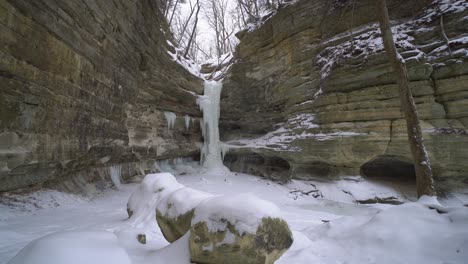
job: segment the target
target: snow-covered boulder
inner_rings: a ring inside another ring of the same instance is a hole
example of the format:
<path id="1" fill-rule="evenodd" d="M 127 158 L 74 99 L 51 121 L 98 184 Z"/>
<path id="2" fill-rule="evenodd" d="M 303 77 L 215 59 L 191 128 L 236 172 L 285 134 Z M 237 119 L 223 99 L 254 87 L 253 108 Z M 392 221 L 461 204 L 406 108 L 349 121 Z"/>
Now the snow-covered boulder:
<path id="1" fill-rule="evenodd" d="M 136 190 L 131 195 L 127 204 L 127 210 L 129 218 L 138 219 L 142 219 L 150 217 L 154 220 L 154 211 L 159 201 L 174 191 L 184 187 L 182 184 L 179 184 L 173 175 L 169 173 L 159 173 L 155 174 L 147 174 Z"/>
<path id="2" fill-rule="evenodd" d="M 193 215 L 195 208 L 202 202 L 213 197 L 211 194 L 190 188 L 181 188 L 168 195 L 157 204 L 156 211 L 156 220 L 166 240 L 170 242 L 174 242 L 185 234 L 190 228 Z"/>
<path id="3" fill-rule="evenodd" d="M 189 240 L 191 262 L 214 264 L 222 263 L 229 264 L 239 263 L 256 264 L 272 264 L 293 244 L 293 237 L 288 225 L 285 221 L 280 218 L 280 211 L 277 206 L 250 194 L 241 194 L 237 195 L 218 197 L 207 200 L 199 205 L 195 210 Z"/>

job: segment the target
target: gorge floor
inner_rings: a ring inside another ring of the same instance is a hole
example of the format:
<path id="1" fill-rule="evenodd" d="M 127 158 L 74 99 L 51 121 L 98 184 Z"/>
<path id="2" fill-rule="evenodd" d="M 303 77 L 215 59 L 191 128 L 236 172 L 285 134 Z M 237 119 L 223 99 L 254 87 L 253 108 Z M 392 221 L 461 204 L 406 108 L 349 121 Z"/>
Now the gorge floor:
<path id="1" fill-rule="evenodd" d="M 346 177 L 334 182 L 317 182 L 293 181 L 285 186 L 251 175 L 225 172 L 217 175 L 196 173 L 178 176 L 178 181 L 186 186 L 219 195 L 249 192 L 274 203 L 281 208 L 283 216 L 290 225 L 294 235 L 294 245 L 276 263 L 450 263 L 463 263 L 468 257 L 468 208 L 459 205 L 466 203 L 467 195 L 459 194 L 441 202 L 452 209 L 448 214 L 440 214 L 419 203 L 409 202 L 413 199 L 406 189 L 399 186 L 390 186 L 356 177 Z M 168 246 L 155 221 L 132 223 L 127 220 L 126 203 L 136 184 L 126 184 L 119 190 L 107 191 L 97 198 L 89 199 L 53 191 L 42 191 L 13 199 L 15 203 L 7 205 L 0 203 L 0 263 L 6 263 L 31 241 L 54 232 L 75 230 L 82 231 L 105 231 L 116 236 L 119 247 L 123 248 L 128 255 L 132 263 L 159 263 L 190 264 L 186 246 L 181 242 Z M 376 204 L 370 205 L 358 204 L 354 201 L 391 196 L 407 203 L 400 205 Z M 138 244 L 134 237 L 137 233 L 145 233 L 147 237 L 147 245 Z M 25 207 L 21 207 L 21 200 L 29 201 Z"/>

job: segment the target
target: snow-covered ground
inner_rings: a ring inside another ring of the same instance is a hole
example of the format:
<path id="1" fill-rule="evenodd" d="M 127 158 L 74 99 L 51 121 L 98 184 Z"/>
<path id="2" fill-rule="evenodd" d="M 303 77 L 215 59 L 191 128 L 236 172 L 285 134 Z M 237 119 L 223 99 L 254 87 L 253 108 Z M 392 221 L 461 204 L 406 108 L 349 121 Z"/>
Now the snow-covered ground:
<path id="1" fill-rule="evenodd" d="M 177 176 L 178 181 L 185 186 L 217 195 L 227 194 L 251 193 L 277 205 L 293 231 L 295 244 L 275 263 L 280 264 L 324 263 L 465 263 L 468 258 L 468 208 L 460 205 L 467 202 L 467 195 L 460 194 L 444 203 L 449 213 L 441 214 L 419 203 L 408 202 L 412 195 L 402 187 L 366 181 L 358 177 L 346 177 L 336 182 L 318 182 L 293 181 L 285 186 L 251 175 L 224 172 L 217 175 L 199 173 Z M 53 263 L 49 257 L 66 257 L 76 255 L 75 262 L 90 263 L 89 258 L 115 263 L 189 263 L 187 235 L 169 247 L 155 221 L 137 222 L 127 220 L 126 205 L 131 193 L 137 188 L 137 184 L 121 185 L 120 190 L 109 191 L 93 200 L 59 192 L 43 190 L 32 194 L 2 198 L 0 205 L 0 263 L 6 263 L 31 241 L 58 231 L 73 231 L 51 235 L 39 243 L 31 244 L 22 254 L 22 260 L 27 260 L 27 254 L 36 254 L 30 263 Z M 401 205 L 361 205 L 354 201 L 375 198 L 394 197 L 407 203 Z M 147 245 L 137 243 L 136 235 L 146 233 Z M 37 252 L 42 252 L 43 262 L 37 258 Z M 62 250 L 61 256 L 54 253 Z"/>

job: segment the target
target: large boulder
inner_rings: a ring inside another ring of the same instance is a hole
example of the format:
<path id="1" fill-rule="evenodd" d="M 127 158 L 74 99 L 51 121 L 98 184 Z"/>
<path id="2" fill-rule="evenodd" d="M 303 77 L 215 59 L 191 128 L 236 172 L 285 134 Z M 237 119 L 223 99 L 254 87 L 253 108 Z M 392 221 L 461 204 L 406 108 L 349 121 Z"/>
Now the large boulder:
<path id="1" fill-rule="evenodd" d="M 271 203 L 260 199 L 253 195 L 247 194 L 219 197 L 207 200 L 199 205 L 195 210 L 189 240 L 191 261 L 196 263 L 217 264 L 221 263 L 228 264 L 272 264 L 293 244 L 293 237 L 288 225 L 279 215 L 279 208 Z"/>
<path id="2" fill-rule="evenodd" d="M 211 194 L 190 188 L 182 188 L 175 191 L 168 195 L 157 204 L 156 211 L 156 220 L 166 240 L 172 243 L 182 237 L 191 227 L 191 223 L 195 208 L 202 202 L 213 197 Z"/>
<path id="3" fill-rule="evenodd" d="M 184 187 L 182 184 L 178 183 L 174 176 L 169 173 L 159 173 L 155 174 L 148 174 L 137 188 L 131 195 L 127 204 L 127 211 L 130 219 L 141 220 L 149 218 L 154 219 L 154 211 L 158 203 L 159 202 L 168 195 L 173 192 Z"/>

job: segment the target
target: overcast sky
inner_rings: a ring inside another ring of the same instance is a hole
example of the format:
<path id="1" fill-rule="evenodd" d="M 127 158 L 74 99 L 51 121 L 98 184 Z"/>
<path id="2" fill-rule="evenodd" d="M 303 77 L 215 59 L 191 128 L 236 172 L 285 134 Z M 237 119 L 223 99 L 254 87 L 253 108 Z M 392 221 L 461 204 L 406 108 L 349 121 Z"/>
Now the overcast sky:
<path id="1" fill-rule="evenodd" d="M 206 47 L 215 40 L 214 31 L 214 30 L 209 27 L 205 14 L 201 10 L 200 12 L 198 26 L 198 30 L 199 34 L 198 36 L 198 40 L 197 40 L 200 46 L 202 46 Z M 182 15 L 187 16 L 190 14 L 190 3 L 191 1 L 192 5 L 196 4 L 196 0 L 187 0 L 187 3 L 183 4 L 181 4 L 181 11 Z M 234 9 L 236 6 L 236 0 L 225 0 L 227 1 L 229 5 L 229 9 Z M 205 0 L 201 0 L 199 1 L 203 1 Z M 223 0 L 219 0 L 217 1 L 221 1 Z M 228 14 L 230 13 L 232 12 L 228 12 Z"/>

